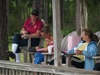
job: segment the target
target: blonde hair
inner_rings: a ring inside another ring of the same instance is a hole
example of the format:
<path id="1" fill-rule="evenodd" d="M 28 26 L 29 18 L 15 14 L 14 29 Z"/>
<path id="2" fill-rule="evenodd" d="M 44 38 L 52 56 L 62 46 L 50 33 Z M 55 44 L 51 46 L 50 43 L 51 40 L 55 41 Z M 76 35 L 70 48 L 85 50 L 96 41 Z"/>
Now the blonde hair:
<path id="1" fill-rule="evenodd" d="M 46 34 L 50 33 L 50 29 L 49 26 L 43 26 L 43 29 L 42 27 L 41 32 L 44 32 Z"/>

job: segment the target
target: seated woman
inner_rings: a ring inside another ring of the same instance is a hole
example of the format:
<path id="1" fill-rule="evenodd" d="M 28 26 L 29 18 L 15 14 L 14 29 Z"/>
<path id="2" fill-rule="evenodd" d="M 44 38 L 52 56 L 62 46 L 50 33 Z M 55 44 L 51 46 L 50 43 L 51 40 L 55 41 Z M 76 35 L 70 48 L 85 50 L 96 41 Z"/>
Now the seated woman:
<path id="1" fill-rule="evenodd" d="M 39 14 L 39 13 L 37 9 L 33 9 L 35 10 L 32 10 L 32 12 L 30 16 L 25 22 L 21 30 L 20 34 L 15 34 L 13 40 L 12 47 L 12 51 L 16 56 L 16 62 L 20 62 L 20 47 L 27 46 L 28 40 L 28 38 L 31 38 L 33 39 L 31 39 L 32 43 L 31 45 L 34 46 L 38 46 L 40 39 L 38 38 L 32 38 L 33 37 L 39 37 L 41 32 L 41 30 L 43 26 L 43 25 L 42 21 L 38 18 Z"/>
<path id="2" fill-rule="evenodd" d="M 68 55 L 69 54 L 72 54 L 81 55 L 81 57 L 82 59 L 80 60 L 84 60 L 84 65 L 82 62 L 82 65 L 78 65 L 80 64 L 76 62 L 72 59 L 72 63 L 71 64 L 76 67 L 81 67 L 83 64 L 84 69 L 89 70 L 93 70 L 95 63 L 94 59 L 92 57 L 97 55 L 98 49 L 97 45 L 98 39 L 99 38 L 95 35 L 93 33 L 90 29 L 84 29 L 81 35 L 82 39 L 82 41 L 75 47 L 71 50 L 67 50 Z"/>
<path id="3" fill-rule="evenodd" d="M 44 59 L 44 55 L 40 53 L 43 52 L 48 52 L 48 46 L 53 45 L 53 38 L 51 34 L 50 35 L 50 30 L 48 26 L 44 26 L 41 31 L 41 35 L 44 39 L 45 37 L 45 46 L 42 48 L 38 46 L 37 45 L 36 50 L 37 52 L 35 54 L 35 58 L 33 62 L 35 63 L 33 64 L 41 64 L 42 61 L 43 63 Z M 40 51 L 38 50 L 41 49 Z"/>
<path id="4" fill-rule="evenodd" d="M 76 55 L 72 57 L 71 65 L 78 68 L 83 68 L 87 70 L 93 70 L 94 66 L 94 62 L 95 63 L 93 58 L 92 60 L 92 56 L 96 56 L 98 51 L 97 43 L 98 41 L 98 37 L 95 35 L 93 33 L 90 29 L 84 29 L 81 36 L 82 38 L 82 39 L 78 45 L 71 50 L 64 51 L 63 53 L 73 54 L 77 54 Z M 63 54 L 62 59 L 62 63 L 65 64 L 66 62 L 66 58 Z M 54 60 L 53 60 L 48 64 L 53 65 L 54 64 Z"/>

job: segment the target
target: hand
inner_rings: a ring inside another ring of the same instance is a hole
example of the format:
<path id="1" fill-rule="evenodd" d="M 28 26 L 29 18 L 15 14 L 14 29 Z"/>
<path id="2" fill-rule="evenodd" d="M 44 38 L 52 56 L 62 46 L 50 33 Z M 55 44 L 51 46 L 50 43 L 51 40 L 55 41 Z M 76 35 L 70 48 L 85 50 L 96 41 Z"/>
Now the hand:
<path id="1" fill-rule="evenodd" d="M 21 35 L 21 38 L 25 38 L 23 39 L 29 38 L 29 35 L 28 34 L 25 34 Z"/>
<path id="2" fill-rule="evenodd" d="M 75 54 L 82 54 L 82 51 L 78 50 L 77 51 L 76 49 Z"/>
<path id="3" fill-rule="evenodd" d="M 40 47 L 38 46 L 36 46 L 36 50 L 40 49 Z"/>
<path id="4" fill-rule="evenodd" d="M 62 53 L 67 53 L 67 50 L 63 50 Z"/>
<path id="5" fill-rule="evenodd" d="M 24 30 L 20 32 L 22 33 L 20 34 L 26 35 L 24 34 L 28 34 L 28 32 Z"/>

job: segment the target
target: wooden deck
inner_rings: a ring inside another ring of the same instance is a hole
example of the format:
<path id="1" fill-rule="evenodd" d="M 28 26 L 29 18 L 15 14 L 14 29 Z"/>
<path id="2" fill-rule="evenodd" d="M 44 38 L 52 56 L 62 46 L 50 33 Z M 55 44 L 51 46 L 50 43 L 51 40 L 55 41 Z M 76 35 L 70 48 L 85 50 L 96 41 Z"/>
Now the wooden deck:
<path id="1" fill-rule="evenodd" d="M 73 68 L 69 67 L 64 67 L 62 66 L 58 67 L 47 65 L 36 65 L 28 63 L 20 63 L 5 61 L 0 61 L 0 75 L 82 75 L 80 74 L 85 75 L 85 74 L 96 75 L 100 75 L 100 72 L 98 71 L 88 71 L 80 69 Z"/>

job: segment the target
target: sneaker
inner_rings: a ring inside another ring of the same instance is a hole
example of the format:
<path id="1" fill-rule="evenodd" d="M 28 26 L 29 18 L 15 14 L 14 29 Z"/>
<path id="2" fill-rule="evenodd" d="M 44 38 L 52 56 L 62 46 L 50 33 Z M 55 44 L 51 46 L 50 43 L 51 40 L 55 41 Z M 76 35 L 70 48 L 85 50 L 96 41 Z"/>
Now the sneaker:
<path id="1" fill-rule="evenodd" d="M 15 59 L 15 57 L 16 57 L 14 53 L 10 51 L 6 51 L 7 54 L 10 58 Z"/>

